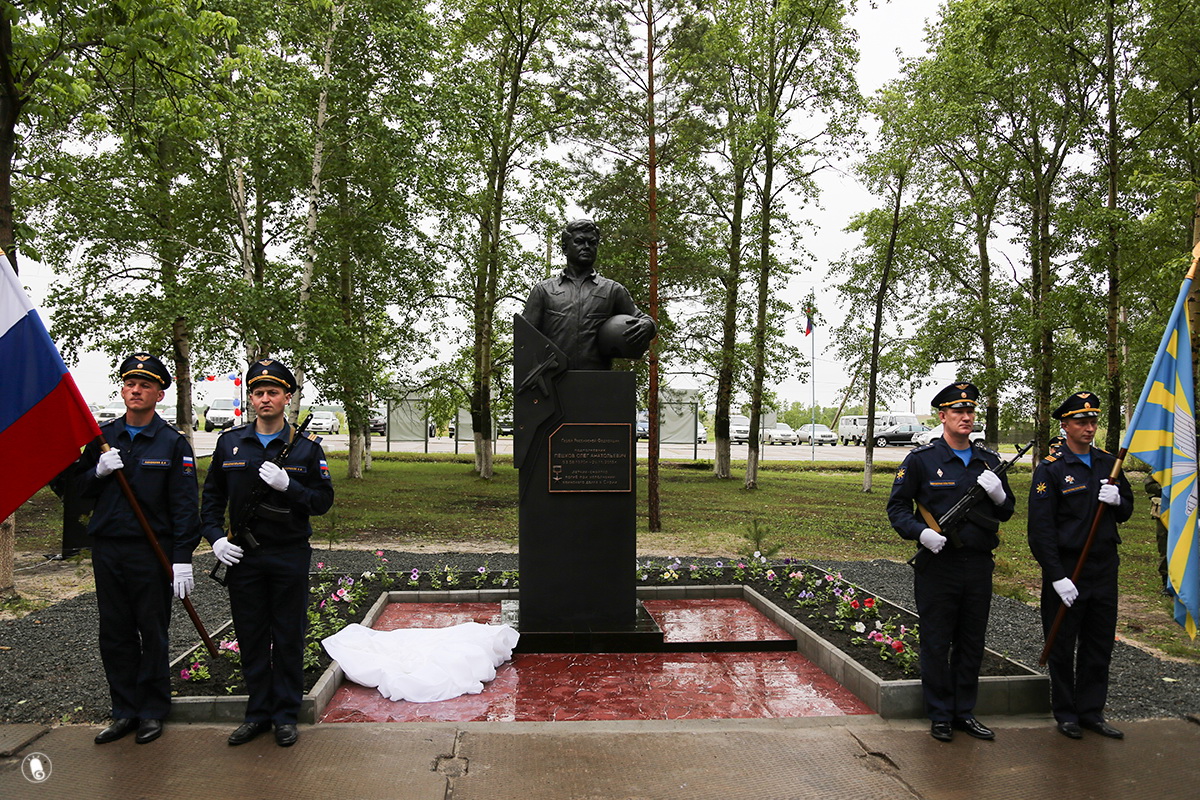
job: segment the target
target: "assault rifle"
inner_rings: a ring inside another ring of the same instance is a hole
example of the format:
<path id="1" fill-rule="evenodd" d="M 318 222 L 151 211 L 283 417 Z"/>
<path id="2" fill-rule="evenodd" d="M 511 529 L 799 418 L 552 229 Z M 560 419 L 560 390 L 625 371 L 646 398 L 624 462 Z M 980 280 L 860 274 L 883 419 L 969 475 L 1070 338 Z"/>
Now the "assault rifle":
<path id="1" fill-rule="evenodd" d="M 243 513 L 239 515 L 236 530 L 232 525 L 227 537 L 235 544 L 247 550 L 255 549 L 260 545 L 252 530 L 254 521 L 260 519 L 285 523 L 290 517 L 290 509 L 268 505 L 264 501 L 271 488 L 260 478 L 251 491 L 243 507 Z M 313 415 L 311 413 L 299 427 L 290 426 L 291 435 L 279 453 L 272 461 L 282 468 L 296 441 L 302 438 Z M 226 577 L 222 569 L 225 565 L 218 560 L 210 573 L 210 577 L 222 586 L 226 585 Z"/>
<path id="2" fill-rule="evenodd" d="M 962 547 L 962 542 L 957 530 L 974 508 L 986 495 L 985 489 L 975 482 L 957 503 L 936 520 L 926 508 L 918 503 L 918 509 L 925 520 L 929 528 L 947 537 L 954 548 Z M 1024 446 L 1019 448 L 1015 456 L 1009 461 L 1003 461 L 992 471 L 998 476 L 1003 476 L 1033 445 L 1035 441 L 1031 440 Z M 927 549 L 920 546 L 908 563 L 916 568 L 917 557 Z"/>

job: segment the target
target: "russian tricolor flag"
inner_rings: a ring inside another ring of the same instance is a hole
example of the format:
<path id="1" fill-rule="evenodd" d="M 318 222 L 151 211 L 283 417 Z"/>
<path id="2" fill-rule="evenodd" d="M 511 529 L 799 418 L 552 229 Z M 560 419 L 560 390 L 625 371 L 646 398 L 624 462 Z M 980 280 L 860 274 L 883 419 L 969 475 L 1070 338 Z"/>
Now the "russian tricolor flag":
<path id="1" fill-rule="evenodd" d="M 0 256 L 0 451 L 9 460 L 0 483 L 0 520 L 5 519 L 30 497 L 79 457 L 80 448 L 99 435 L 100 431 L 47 331 L 7 260 Z"/>

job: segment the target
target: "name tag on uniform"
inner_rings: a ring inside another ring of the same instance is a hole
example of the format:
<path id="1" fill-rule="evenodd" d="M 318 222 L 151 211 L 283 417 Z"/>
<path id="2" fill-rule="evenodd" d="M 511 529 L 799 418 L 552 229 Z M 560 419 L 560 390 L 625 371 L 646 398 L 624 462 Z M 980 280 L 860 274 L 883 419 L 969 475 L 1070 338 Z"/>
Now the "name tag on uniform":
<path id="1" fill-rule="evenodd" d="M 1084 485 L 1070 486 L 1065 487 L 1061 490 L 1061 494 L 1064 495 L 1075 493 L 1085 490 L 1088 488 L 1086 484 L 1082 484 Z"/>
<path id="2" fill-rule="evenodd" d="M 930 481 L 928 485 L 935 488 L 942 488 L 953 487 L 957 485 L 957 481 Z"/>
<path id="3" fill-rule="evenodd" d="M 284 470 L 290 473 L 305 474 L 307 470 L 305 465 L 285 465 Z"/>
<path id="4" fill-rule="evenodd" d="M 164 469 L 170 467 L 171 461 L 168 459 L 142 458 L 140 463 L 143 468 Z"/>
<path id="5" fill-rule="evenodd" d="M 222 468 L 227 470 L 244 469 L 247 467 L 248 462 L 245 460 L 228 460 L 222 463 Z"/>

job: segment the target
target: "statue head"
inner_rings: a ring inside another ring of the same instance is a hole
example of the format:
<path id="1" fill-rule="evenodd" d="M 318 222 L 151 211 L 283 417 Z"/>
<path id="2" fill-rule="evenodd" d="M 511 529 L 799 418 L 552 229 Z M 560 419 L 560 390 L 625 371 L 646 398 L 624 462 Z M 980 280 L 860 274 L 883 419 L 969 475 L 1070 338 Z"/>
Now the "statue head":
<path id="1" fill-rule="evenodd" d="M 594 264 L 600 239 L 600 231 L 595 222 L 589 219 L 584 218 L 570 221 L 564 228 L 561 234 L 561 247 L 569 265 L 581 266 L 590 268 Z"/>

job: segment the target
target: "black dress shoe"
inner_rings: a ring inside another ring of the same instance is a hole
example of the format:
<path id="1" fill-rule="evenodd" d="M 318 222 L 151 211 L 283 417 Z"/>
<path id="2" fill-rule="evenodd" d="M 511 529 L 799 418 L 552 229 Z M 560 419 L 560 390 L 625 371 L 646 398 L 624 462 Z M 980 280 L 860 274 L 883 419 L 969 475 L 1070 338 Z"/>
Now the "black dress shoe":
<path id="1" fill-rule="evenodd" d="M 229 737 L 227 741 L 230 746 L 238 746 L 249 742 L 262 733 L 270 729 L 272 723 L 265 721 L 260 722 L 246 722 L 239 726 Z"/>
<path id="2" fill-rule="evenodd" d="M 93 741 L 97 744 L 103 744 L 115 741 L 134 731 L 138 728 L 138 721 L 135 717 L 116 720 L 97 735 Z"/>
<path id="3" fill-rule="evenodd" d="M 947 742 L 952 741 L 953 737 L 953 729 L 950 722 L 932 722 L 930 733 L 932 737 L 940 741 Z"/>
<path id="4" fill-rule="evenodd" d="M 1124 739 L 1124 733 L 1118 729 L 1111 726 L 1104 720 L 1093 722 L 1087 722 L 1081 723 L 1084 728 L 1103 736 L 1115 739 Z"/>
<path id="5" fill-rule="evenodd" d="M 983 740 L 993 740 L 995 736 L 994 732 L 974 718 L 967 719 L 956 719 L 952 725 L 955 729 L 964 731 L 973 737 Z"/>
<path id="6" fill-rule="evenodd" d="M 1072 739 L 1082 739 L 1082 731 L 1080 725 L 1075 722 L 1059 722 L 1056 729 L 1065 736 Z"/>
<path id="7" fill-rule="evenodd" d="M 153 741 L 161 736 L 163 729 L 162 721 L 157 719 L 142 719 L 138 727 L 135 742 L 139 744 L 144 744 Z"/>
<path id="8" fill-rule="evenodd" d="M 275 727 L 274 735 L 277 745 L 284 747 L 289 747 L 295 744 L 298 739 L 298 730 L 296 724 L 280 724 Z"/>

